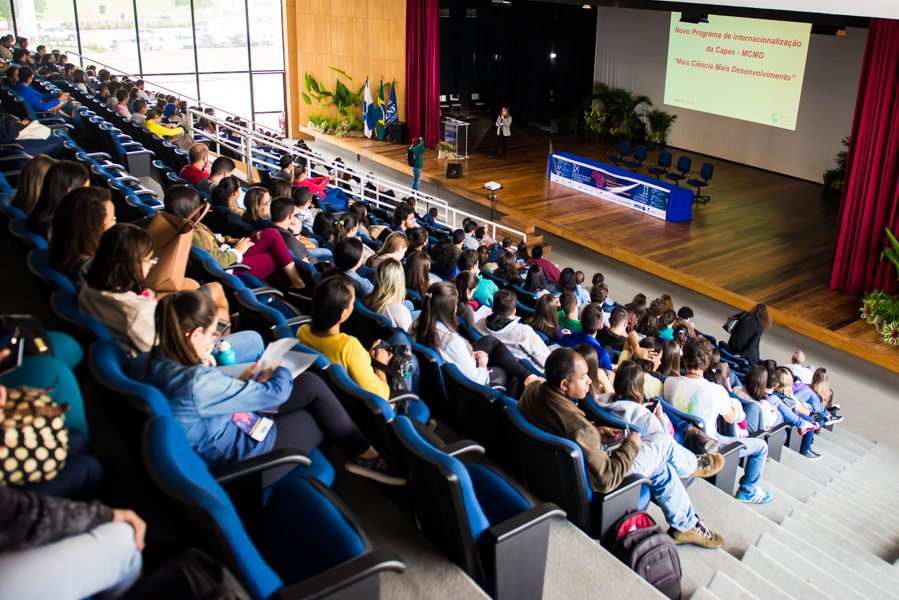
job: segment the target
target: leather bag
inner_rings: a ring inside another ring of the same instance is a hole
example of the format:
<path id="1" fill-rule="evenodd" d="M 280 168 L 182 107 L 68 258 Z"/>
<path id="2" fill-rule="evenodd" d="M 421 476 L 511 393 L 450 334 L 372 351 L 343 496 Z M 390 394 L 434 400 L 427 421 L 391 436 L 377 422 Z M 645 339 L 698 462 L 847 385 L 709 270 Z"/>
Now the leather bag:
<path id="1" fill-rule="evenodd" d="M 169 293 L 181 290 L 184 284 L 186 267 L 192 242 L 193 230 L 210 209 L 209 203 L 203 203 L 186 218 L 182 218 L 160 211 L 156 213 L 150 224 L 148 231 L 154 242 L 154 255 L 158 263 L 151 269 L 146 279 L 148 287 L 159 293 Z"/>

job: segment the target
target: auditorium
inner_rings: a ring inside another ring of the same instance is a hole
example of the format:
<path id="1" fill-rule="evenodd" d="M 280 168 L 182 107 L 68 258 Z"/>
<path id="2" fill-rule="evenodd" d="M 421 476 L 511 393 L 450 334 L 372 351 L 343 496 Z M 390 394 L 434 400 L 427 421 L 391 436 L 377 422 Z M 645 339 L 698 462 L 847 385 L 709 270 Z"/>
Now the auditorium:
<path id="1" fill-rule="evenodd" d="M 604 600 L 613 598 L 691 600 L 899 599 L 899 520 L 889 500 L 899 489 L 899 125 L 899 5 L 888 0 L 226 0 L 0 0 L 0 475 L 0 600 L 200 600 Z"/>

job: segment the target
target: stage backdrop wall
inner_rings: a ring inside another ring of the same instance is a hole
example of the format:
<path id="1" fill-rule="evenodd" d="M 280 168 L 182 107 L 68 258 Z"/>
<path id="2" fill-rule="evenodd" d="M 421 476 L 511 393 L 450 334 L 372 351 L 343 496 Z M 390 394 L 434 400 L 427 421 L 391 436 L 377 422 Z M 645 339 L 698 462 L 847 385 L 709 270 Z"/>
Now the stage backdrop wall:
<path id="1" fill-rule="evenodd" d="M 791 131 L 667 105 L 663 104 L 668 48 L 670 12 L 599 7 L 594 80 L 650 96 L 656 107 L 679 116 L 668 137 L 671 146 L 761 168 L 820 183 L 824 171 L 835 166 L 833 157 L 842 149 L 841 140 L 850 133 L 868 30 L 847 28 L 845 37 L 811 35 L 796 129 Z"/>

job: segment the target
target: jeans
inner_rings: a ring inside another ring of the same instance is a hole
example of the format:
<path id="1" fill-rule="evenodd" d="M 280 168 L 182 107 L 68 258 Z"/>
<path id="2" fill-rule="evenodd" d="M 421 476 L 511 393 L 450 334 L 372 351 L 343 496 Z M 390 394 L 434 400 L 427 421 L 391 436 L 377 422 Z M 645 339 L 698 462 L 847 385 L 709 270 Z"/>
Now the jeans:
<path id="1" fill-rule="evenodd" d="M 746 464 L 743 477 L 740 480 L 740 491 L 749 494 L 755 493 L 758 482 L 762 475 L 768 455 L 768 447 L 766 441 L 758 438 L 736 438 L 720 435 L 717 436 L 722 447 L 733 442 L 737 442 L 743 445 L 740 451 L 740 458 L 746 458 Z"/>
<path id="2" fill-rule="evenodd" d="M 769 397 L 769 402 L 776 400 L 776 406 L 781 416 L 780 422 L 785 422 L 796 428 L 801 427 L 805 422 L 813 421 L 810 417 L 801 416 L 795 413 L 791 409 L 787 408 L 785 404 L 775 397 Z M 802 436 L 800 447 L 800 452 L 806 452 L 810 450 L 814 439 L 814 432 L 810 431 Z"/>
<path id="3" fill-rule="evenodd" d="M 41 600 L 47 598 L 58 600 L 80 600 L 84 598 L 119 598 L 132 586 L 141 574 L 142 558 L 135 545 L 133 528 L 125 522 L 109 522 L 101 525 L 89 532 L 73 536 L 40 547 L 0 553 L 0 600 Z"/>
<path id="4" fill-rule="evenodd" d="M 312 248 L 306 250 L 320 262 L 328 262 L 334 265 L 334 260 L 332 251 L 326 248 Z"/>
<path id="5" fill-rule="evenodd" d="M 255 331 L 243 331 L 231 334 L 221 338 L 229 343 L 234 352 L 237 364 L 244 363 L 254 362 L 260 358 L 265 349 L 265 346 L 261 335 Z"/>
<path id="6" fill-rule="evenodd" d="M 691 422 L 684 420 L 673 414 L 666 413 L 675 431 L 673 436 L 675 441 L 682 446 L 687 440 L 687 430 L 692 424 Z"/>
<path id="7" fill-rule="evenodd" d="M 751 434 L 761 430 L 764 430 L 763 417 L 761 409 L 757 402 L 750 402 L 742 405 L 746 416 L 747 426 L 747 432 Z"/>
<path id="8" fill-rule="evenodd" d="M 697 469 L 697 459 L 694 454 L 677 443 L 672 436 L 657 433 L 643 438 L 643 446 L 637 455 L 629 473 L 643 475 L 649 479 L 652 496 L 661 507 L 669 524 L 678 531 L 688 531 L 696 525 L 698 519 L 693 508 L 691 500 L 681 479 L 687 477 Z"/>
<path id="9" fill-rule="evenodd" d="M 413 182 L 411 188 L 414 190 L 418 190 L 422 172 L 422 167 L 413 167 Z"/>

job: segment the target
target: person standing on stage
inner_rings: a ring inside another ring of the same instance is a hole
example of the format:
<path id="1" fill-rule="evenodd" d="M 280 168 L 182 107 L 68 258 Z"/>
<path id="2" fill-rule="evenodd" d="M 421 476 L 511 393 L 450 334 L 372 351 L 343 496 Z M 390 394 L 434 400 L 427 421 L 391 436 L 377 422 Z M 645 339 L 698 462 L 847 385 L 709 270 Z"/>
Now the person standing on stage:
<path id="1" fill-rule="evenodd" d="M 493 152 L 488 158 L 492 159 L 496 155 L 501 142 L 502 143 L 503 153 L 501 158 L 505 160 L 507 147 L 507 139 L 511 134 L 510 128 L 512 122 L 512 118 L 508 108 L 503 106 L 501 113 L 497 118 L 496 122 L 497 132 L 497 137 Z"/>
<path id="2" fill-rule="evenodd" d="M 410 149 L 414 156 L 413 175 L 413 182 L 411 186 L 413 190 L 418 190 L 423 166 L 423 159 L 422 157 L 425 151 L 425 145 L 423 137 L 421 138 L 417 138 L 417 142 L 413 139 L 413 144 Z"/>

